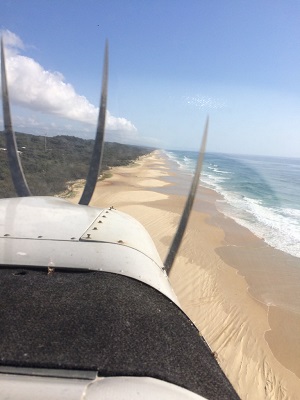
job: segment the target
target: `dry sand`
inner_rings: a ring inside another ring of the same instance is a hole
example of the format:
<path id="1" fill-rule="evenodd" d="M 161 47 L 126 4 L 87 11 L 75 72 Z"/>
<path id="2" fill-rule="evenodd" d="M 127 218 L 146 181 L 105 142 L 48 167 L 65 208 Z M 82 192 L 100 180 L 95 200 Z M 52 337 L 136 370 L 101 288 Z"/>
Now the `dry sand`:
<path id="1" fill-rule="evenodd" d="M 218 213 L 214 205 L 218 197 L 213 191 L 201 188 L 180 251 L 170 275 L 170 280 L 182 307 L 201 332 L 216 355 L 219 363 L 242 399 L 300 399 L 300 277 L 299 260 L 271 248 L 248 231 Z M 91 204 L 98 207 L 112 206 L 133 216 L 143 224 L 151 235 L 163 261 L 166 255 L 184 205 L 185 197 L 181 194 L 189 186 L 172 173 L 168 162 L 160 152 L 156 151 L 129 167 L 117 167 L 112 170 L 112 177 L 98 183 Z M 73 202 L 78 202 L 81 190 L 79 186 L 74 185 L 75 196 L 69 199 Z"/>

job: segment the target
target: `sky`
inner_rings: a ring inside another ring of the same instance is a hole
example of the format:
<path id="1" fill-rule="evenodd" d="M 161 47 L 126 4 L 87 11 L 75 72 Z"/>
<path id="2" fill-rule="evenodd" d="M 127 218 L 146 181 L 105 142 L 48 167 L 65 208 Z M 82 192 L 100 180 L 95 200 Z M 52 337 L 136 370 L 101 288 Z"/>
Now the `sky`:
<path id="1" fill-rule="evenodd" d="M 14 128 L 18 131 L 51 136 L 59 134 L 74 135 L 89 139 L 94 137 L 100 96 L 103 58 L 105 41 L 109 41 L 110 66 L 109 71 L 108 108 L 106 123 L 106 140 L 145 145 L 167 149 L 198 150 L 206 118 L 210 119 L 207 151 L 228 153 L 300 157 L 300 2 L 296 0 L 225 0 L 1 0 L 0 29 L 5 43 L 8 79 Z M 4 124 L 0 110 L 0 125 Z"/>

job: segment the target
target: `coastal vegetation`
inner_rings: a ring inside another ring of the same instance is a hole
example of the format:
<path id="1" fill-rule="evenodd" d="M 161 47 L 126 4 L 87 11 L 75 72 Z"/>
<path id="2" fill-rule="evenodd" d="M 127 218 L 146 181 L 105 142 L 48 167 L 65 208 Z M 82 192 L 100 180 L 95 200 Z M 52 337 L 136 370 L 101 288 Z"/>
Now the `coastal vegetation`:
<path id="1" fill-rule="evenodd" d="M 28 185 L 33 195 L 53 195 L 66 190 L 68 182 L 86 178 L 93 148 L 94 140 L 88 140 L 77 137 L 64 135 L 52 137 L 48 137 L 22 133 L 16 133 L 19 154 Z M 107 142 L 104 145 L 104 153 L 100 175 L 114 166 L 128 165 L 139 157 L 151 152 L 153 148 Z M 5 138 L 3 132 L 0 135 L 0 198 L 16 196 L 9 169 Z"/>

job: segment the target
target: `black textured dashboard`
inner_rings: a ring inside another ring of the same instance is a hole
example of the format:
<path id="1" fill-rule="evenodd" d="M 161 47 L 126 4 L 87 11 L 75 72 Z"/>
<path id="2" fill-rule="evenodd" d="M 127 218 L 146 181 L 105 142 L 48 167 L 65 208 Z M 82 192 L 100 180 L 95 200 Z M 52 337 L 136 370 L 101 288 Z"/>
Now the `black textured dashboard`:
<path id="1" fill-rule="evenodd" d="M 239 399 L 234 390 L 217 363 L 208 347 L 196 329 L 182 311 L 167 298 L 156 290 L 136 280 L 120 275 L 101 272 L 80 272 L 55 270 L 51 275 L 44 270 L 1 267 L 0 275 L 0 365 L 5 366 L 60 369 L 97 370 L 99 376 L 148 376 L 164 380 L 181 386 L 210 399 Z"/>

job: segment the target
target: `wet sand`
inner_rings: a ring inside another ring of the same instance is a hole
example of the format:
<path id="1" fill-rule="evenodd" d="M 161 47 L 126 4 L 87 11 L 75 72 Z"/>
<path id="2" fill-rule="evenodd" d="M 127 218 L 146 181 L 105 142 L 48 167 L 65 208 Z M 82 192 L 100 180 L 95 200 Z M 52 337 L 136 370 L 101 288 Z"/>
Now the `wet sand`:
<path id="1" fill-rule="evenodd" d="M 256 237 L 249 231 L 217 212 L 215 205 L 220 198 L 215 192 L 201 187 L 180 251 L 170 275 L 170 280 L 182 307 L 201 332 L 216 355 L 219 363 L 242 399 L 298 399 L 300 391 L 300 263 L 298 259 L 272 248 Z M 162 260 L 166 257 L 169 246 L 176 229 L 185 201 L 185 194 L 190 184 L 172 170 L 172 166 L 160 152 L 154 152 L 128 167 L 117 167 L 112 170 L 112 177 L 98 183 L 91 204 L 98 207 L 112 206 L 133 216 L 145 226 L 154 240 Z M 77 202 L 80 196 L 81 188 L 77 187 L 75 194 L 69 201 Z"/>

